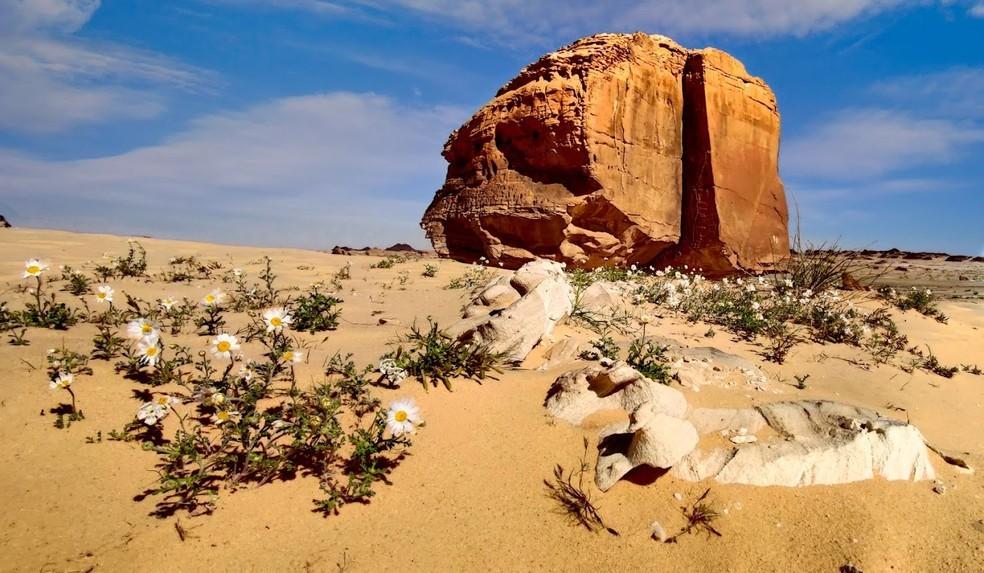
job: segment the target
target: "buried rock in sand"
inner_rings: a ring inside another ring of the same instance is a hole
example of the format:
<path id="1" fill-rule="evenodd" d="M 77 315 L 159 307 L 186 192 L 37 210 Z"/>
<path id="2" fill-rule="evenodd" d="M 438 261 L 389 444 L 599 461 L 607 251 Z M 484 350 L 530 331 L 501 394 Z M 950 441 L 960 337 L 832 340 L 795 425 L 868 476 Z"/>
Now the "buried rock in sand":
<path id="1" fill-rule="evenodd" d="M 622 362 L 607 368 L 597 365 L 561 375 L 550 389 L 545 405 L 551 414 L 576 425 L 595 412 L 620 410 L 629 415 L 629 421 L 602 429 L 595 482 L 604 492 L 638 465 L 670 470 L 679 478 L 695 481 L 712 478 L 723 483 L 794 486 L 846 483 L 879 477 L 890 480 L 927 480 L 936 477 L 922 434 L 912 425 L 881 417 L 874 411 L 828 401 L 789 401 L 739 409 L 690 409 L 680 391 L 652 382 Z M 733 433 L 744 437 L 708 451 L 697 450 L 699 436 L 716 432 Z M 769 440 L 755 435 L 759 432 L 776 435 Z"/>

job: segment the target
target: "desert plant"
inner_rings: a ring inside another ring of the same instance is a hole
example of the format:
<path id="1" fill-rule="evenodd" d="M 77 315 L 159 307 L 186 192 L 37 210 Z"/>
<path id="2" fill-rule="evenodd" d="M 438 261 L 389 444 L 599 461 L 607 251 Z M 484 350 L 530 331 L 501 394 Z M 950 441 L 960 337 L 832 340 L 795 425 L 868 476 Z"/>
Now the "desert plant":
<path id="1" fill-rule="evenodd" d="M 948 367 L 943 365 L 934 354 L 929 346 L 927 346 L 927 351 L 926 355 L 917 349 L 910 349 L 914 356 L 913 366 L 938 375 L 945 378 L 951 378 L 959 371 L 959 367 Z"/>
<path id="2" fill-rule="evenodd" d="M 670 347 L 657 344 L 646 338 L 646 323 L 644 322 L 641 336 L 631 342 L 628 350 L 626 362 L 636 370 L 651 380 L 664 384 L 669 384 L 672 378 L 669 362 L 666 352 Z"/>
<path id="3" fill-rule="evenodd" d="M 424 270 L 421 275 L 425 277 L 431 278 L 435 277 L 439 269 L 438 265 L 431 264 L 427 263 L 429 264 L 425 264 Z"/>
<path id="4" fill-rule="evenodd" d="M 686 521 L 686 525 L 675 535 L 666 540 L 669 543 L 676 543 L 681 536 L 693 533 L 705 533 L 708 537 L 712 535 L 720 537 L 723 535 L 714 527 L 714 522 L 720 518 L 720 514 L 707 499 L 711 489 L 706 489 L 700 497 L 688 507 L 680 508 Z"/>
<path id="5" fill-rule="evenodd" d="M 883 287 L 878 290 L 879 295 L 884 299 L 903 311 L 910 310 L 915 310 L 921 314 L 931 317 L 944 324 L 948 322 L 948 317 L 940 311 L 937 305 L 937 300 L 931 289 L 920 289 L 916 287 L 912 287 L 909 291 L 899 294 L 896 290 L 889 287 Z"/>
<path id="6" fill-rule="evenodd" d="M 77 322 L 78 316 L 76 312 L 65 304 L 57 301 L 54 291 L 45 297 L 43 290 L 46 285 L 42 274 L 47 270 L 48 266 L 36 259 L 31 259 L 25 265 L 25 270 L 23 275 L 25 279 L 34 279 L 35 285 L 31 291 L 34 296 L 34 300 L 26 305 L 26 309 L 17 315 L 17 322 L 23 326 L 31 326 L 61 330 L 66 330 Z"/>
<path id="7" fill-rule="evenodd" d="M 84 274 L 75 270 L 69 266 L 65 266 L 62 270 L 62 280 L 66 281 L 63 290 L 77 296 L 82 296 L 90 292 L 91 280 Z"/>
<path id="8" fill-rule="evenodd" d="M 294 320 L 293 327 L 297 330 L 312 333 L 334 330 L 338 327 L 341 310 L 338 306 L 342 303 L 341 299 L 320 293 L 318 285 L 314 285 L 307 293 L 293 300 L 291 306 Z"/>
<path id="9" fill-rule="evenodd" d="M 128 251 L 125 256 L 114 259 L 113 273 L 119 278 L 144 276 L 147 268 L 146 251 L 140 242 L 135 240 L 130 240 L 128 243 Z"/>
<path id="10" fill-rule="evenodd" d="M 501 373 L 502 354 L 495 352 L 486 344 L 479 344 L 454 338 L 440 329 L 438 324 L 428 319 L 429 327 L 422 331 L 415 323 L 411 328 L 409 333 L 399 339 L 397 349 L 386 354 L 381 358 L 392 360 L 395 366 L 402 369 L 408 374 L 417 377 L 426 389 L 430 385 L 436 386 L 440 381 L 448 390 L 452 390 L 452 380 L 456 378 L 467 378 L 480 382 L 485 379 L 491 377 L 491 373 Z"/>
<path id="11" fill-rule="evenodd" d="M 548 497 L 556 502 L 558 506 L 558 512 L 566 516 L 572 524 L 582 526 L 590 532 L 604 530 L 615 536 L 620 535 L 617 531 L 607 526 L 600 514 L 598 508 L 593 502 L 588 492 L 584 488 L 584 477 L 590 467 L 587 461 L 588 439 L 583 437 L 584 452 L 577 468 L 567 472 L 559 463 L 555 466 L 552 479 L 544 479 Z"/>
<path id="12" fill-rule="evenodd" d="M 494 272 L 486 267 L 478 266 L 474 266 L 463 275 L 452 279 L 445 287 L 445 289 L 461 289 L 472 290 L 485 285 L 489 283 L 494 276 Z"/>
<path id="13" fill-rule="evenodd" d="M 583 359 L 593 360 L 599 358 L 595 353 L 600 354 L 600 357 L 604 357 L 616 361 L 619 357 L 620 349 L 614 340 L 609 334 L 605 333 L 594 341 L 591 349 L 585 350 L 580 353 L 579 357 Z"/>

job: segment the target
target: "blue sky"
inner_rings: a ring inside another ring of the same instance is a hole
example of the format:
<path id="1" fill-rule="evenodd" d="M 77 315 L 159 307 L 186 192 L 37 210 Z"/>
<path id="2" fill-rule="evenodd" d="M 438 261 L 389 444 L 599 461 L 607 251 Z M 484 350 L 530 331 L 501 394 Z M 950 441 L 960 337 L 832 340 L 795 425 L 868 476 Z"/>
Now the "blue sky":
<path id="1" fill-rule="evenodd" d="M 526 63 L 581 36 L 612 30 L 667 34 L 688 47 L 716 46 L 732 53 L 775 89 L 783 118 L 781 170 L 791 202 L 798 205 L 804 237 L 852 246 L 984 254 L 984 2 L 973 0 L 643 0 L 487 0 L 0 0 L 0 213 L 20 225 L 253 244 L 326 248 L 335 244 L 382 245 L 400 241 L 427 245 L 416 222 L 445 175 L 440 150 L 447 136 Z"/>

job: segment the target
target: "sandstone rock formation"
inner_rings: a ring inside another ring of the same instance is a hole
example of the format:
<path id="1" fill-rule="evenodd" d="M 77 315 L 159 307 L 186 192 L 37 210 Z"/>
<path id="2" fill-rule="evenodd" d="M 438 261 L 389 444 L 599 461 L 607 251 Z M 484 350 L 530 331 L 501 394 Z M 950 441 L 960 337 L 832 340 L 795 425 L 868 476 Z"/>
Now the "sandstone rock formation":
<path id="1" fill-rule="evenodd" d="M 472 262 L 482 256 L 513 269 L 539 256 L 587 268 L 606 264 L 675 265 L 687 263 L 713 274 L 764 269 L 788 254 L 787 213 L 783 188 L 777 174 L 779 118 L 773 93 L 762 81 L 747 74 L 740 62 L 717 50 L 690 51 L 664 36 L 601 34 L 578 41 L 529 65 L 448 139 L 443 154 L 449 164 L 447 177 L 421 222 L 439 255 Z"/>
<path id="2" fill-rule="evenodd" d="M 935 475 L 923 437 L 913 425 L 881 417 L 875 411 L 827 401 L 776 402 L 751 408 L 727 409 L 690 408 L 682 392 L 649 380 L 624 363 L 617 362 L 609 366 L 595 365 L 561 375 L 550 389 L 545 404 L 547 412 L 576 426 L 595 413 L 621 411 L 628 420 L 609 425 L 601 431 L 595 482 L 605 492 L 632 470 L 640 465 L 671 470 L 677 477 L 695 481 L 711 479 L 724 483 L 794 486 L 845 483 L 878 477 L 891 480 L 932 480 Z M 697 449 L 702 437 L 717 434 L 724 438 L 716 448 Z"/>

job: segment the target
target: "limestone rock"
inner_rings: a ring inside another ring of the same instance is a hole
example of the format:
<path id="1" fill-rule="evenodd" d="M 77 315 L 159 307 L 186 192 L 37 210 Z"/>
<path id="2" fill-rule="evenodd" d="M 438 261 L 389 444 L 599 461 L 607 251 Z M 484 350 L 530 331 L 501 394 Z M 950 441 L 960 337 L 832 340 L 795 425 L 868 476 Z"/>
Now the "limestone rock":
<path id="1" fill-rule="evenodd" d="M 462 321 L 448 329 L 449 334 L 491 346 L 492 351 L 504 353 L 505 362 L 520 363 L 542 339 L 550 334 L 557 323 L 570 315 L 572 308 L 573 292 L 562 265 L 553 261 L 539 260 L 524 266 L 511 277 L 497 280 L 484 289 L 466 310 Z M 498 290 L 507 284 L 512 294 L 501 292 L 494 295 L 489 294 L 489 290 Z M 497 306 L 509 300 L 514 301 L 501 309 Z M 488 309 L 484 314 L 475 308 Z"/>
<path id="2" fill-rule="evenodd" d="M 679 462 L 696 448 L 700 437 L 690 421 L 649 410 L 647 414 L 641 417 L 633 416 L 629 424 L 623 428 L 611 427 L 601 442 L 595 477 L 596 485 L 603 491 L 607 491 L 634 468 L 644 465 L 654 468 L 670 468 Z"/>
<path id="3" fill-rule="evenodd" d="M 779 118 L 773 93 L 761 80 L 748 75 L 739 61 L 717 50 L 689 51 L 665 36 L 638 34 L 601 34 L 584 38 L 527 66 L 448 139 L 443 154 L 449 165 L 446 180 L 427 210 L 421 223 L 439 255 L 470 262 L 482 256 L 513 269 L 540 256 L 586 268 L 603 265 L 698 262 L 710 274 L 762 269 L 788 254 L 786 202 L 777 172 Z"/>
<path id="4" fill-rule="evenodd" d="M 685 415 L 688 407 L 686 399 L 680 391 L 646 378 L 625 363 L 620 361 L 608 366 L 597 364 L 563 374 L 554 383 L 548 393 L 545 405 L 549 413 L 574 425 L 580 424 L 585 418 L 597 412 L 608 410 L 620 410 L 628 414 L 636 412 L 645 405 L 648 409 L 646 414 L 664 414 L 679 418 Z"/>
<path id="5" fill-rule="evenodd" d="M 674 475 L 695 481 L 712 478 L 723 483 L 794 486 L 840 484 L 880 477 L 890 480 L 931 480 L 935 475 L 922 435 L 914 426 L 881 417 L 871 410 L 825 401 L 798 401 L 764 404 L 756 409 L 779 438 L 743 444 L 736 448 L 713 450 L 709 452 L 695 451 L 674 468 Z M 717 426 L 700 422 L 717 418 L 742 423 L 755 417 L 749 412 L 738 415 L 733 409 L 725 411 L 716 416 L 708 410 L 695 410 L 690 419 L 703 429 Z"/>

